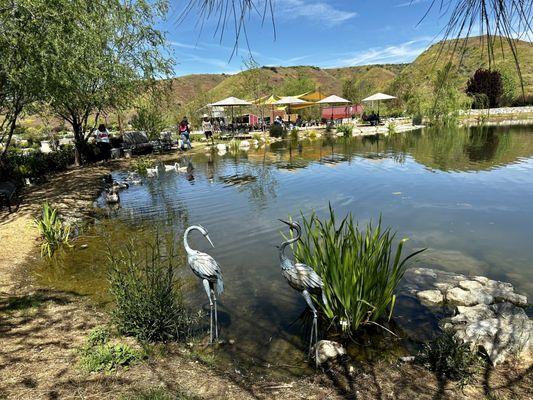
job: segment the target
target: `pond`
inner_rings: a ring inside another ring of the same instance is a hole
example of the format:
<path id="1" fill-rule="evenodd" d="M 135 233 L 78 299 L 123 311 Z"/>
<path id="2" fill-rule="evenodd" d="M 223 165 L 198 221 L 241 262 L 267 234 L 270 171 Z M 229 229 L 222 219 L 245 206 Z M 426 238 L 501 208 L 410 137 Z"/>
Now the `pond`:
<path id="1" fill-rule="evenodd" d="M 362 223 L 380 218 L 398 232 L 398 238 L 409 237 L 408 250 L 428 247 L 415 264 L 512 282 L 517 290 L 532 297 L 533 291 L 533 127 L 479 128 L 436 131 L 428 129 L 390 137 L 342 138 L 295 142 L 287 141 L 222 155 L 207 150 L 189 157 L 194 169 L 192 175 L 174 172 L 161 172 L 157 178 L 145 178 L 143 184 L 122 191 L 120 208 L 107 209 L 100 198 L 99 203 L 106 215 L 87 232 L 88 249 L 72 251 L 63 256 L 63 266 L 41 266 L 36 269 L 41 281 L 55 287 L 106 299 L 105 262 L 94 241 L 105 232 L 107 245 L 120 244 L 133 237 L 151 236 L 155 225 L 177 234 L 190 224 L 201 224 L 207 228 L 216 247 L 212 249 L 200 234 L 191 235 L 192 247 L 209 252 L 222 266 L 225 283 L 220 309 L 223 338 L 236 340 L 236 345 L 222 347 L 221 355 L 246 369 L 271 367 L 276 370 L 298 374 L 306 371 L 304 362 L 308 327 L 300 319 L 306 303 L 284 280 L 280 272 L 277 248 L 286 227 L 277 220 L 290 215 L 298 219 L 300 212 L 307 216 L 314 210 L 321 216 L 326 216 L 329 202 L 340 216 L 350 212 Z M 388 336 L 360 337 L 351 353 L 363 356 L 401 352 L 412 341 L 427 339 L 435 332 L 436 320 L 415 300 L 403 294 L 397 304 L 394 321 L 395 329 L 404 339 L 392 342 Z M 206 305 L 205 293 L 188 268 L 184 270 L 190 303 L 197 308 Z M 124 178 L 127 171 L 116 171 L 115 178 Z"/>

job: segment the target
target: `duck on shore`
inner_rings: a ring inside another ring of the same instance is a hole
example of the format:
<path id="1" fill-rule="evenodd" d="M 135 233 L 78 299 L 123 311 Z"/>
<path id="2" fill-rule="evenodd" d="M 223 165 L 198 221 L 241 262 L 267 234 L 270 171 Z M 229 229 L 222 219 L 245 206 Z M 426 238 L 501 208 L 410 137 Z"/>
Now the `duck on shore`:
<path id="1" fill-rule="evenodd" d="M 104 194 L 104 198 L 107 204 L 118 204 L 120 201 L 120 197 L 118 191 L 112 188 L 107 190 L 106 191 Z"/>

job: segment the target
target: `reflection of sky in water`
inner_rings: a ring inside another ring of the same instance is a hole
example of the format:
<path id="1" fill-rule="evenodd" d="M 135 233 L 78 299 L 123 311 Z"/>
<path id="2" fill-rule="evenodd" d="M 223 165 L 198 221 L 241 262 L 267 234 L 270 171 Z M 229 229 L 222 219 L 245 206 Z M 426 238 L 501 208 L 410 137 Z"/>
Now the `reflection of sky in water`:
<path id="1" fill-rule="evenodd" d="M 162 222 L 179 230 L 188 224 L 201 224 L 207 227 L 217 248 L 208 250 L 208 245 L 200 235 L 192 235 L 192 244 L 214 256 L 223 267 L 226 291 L 222 297 L 226 336 L 239 338 L 242 344 L 239 351 L 246 351 L 268 360 L 301 346 L 297 324 L 291 325 L 305 307 L 302 299 L 284 281 L 279 270 L 276 245 L 281 241 L 280 231 L 285 228 L 276 220 L 291 215 L 297 218 L 301 210 L 307 216 L 314 209 L 320 215 L 326 215 L 329 201 L 340 216 L 350 211 L 362 223 L 382 217 L 384 222 L 398 231 L 398 237 L 410 237 L 408 248 L 429 247 L 418 263 L 468 274 L 482 274 L 512 282 L 520 290 L 533 295 L 533 247 L 531 241 L 533 229 L 533 133 L 528 127 L 506 130 L 412 133 L 389 140 L 376 141 L 356 139 L 347 141 L 341 138 L 334 143 L 304 142 L 299 150 L 288 142 L 277 143 L 267 150 L 262 148 L 223 156 L 198 154 L 191 157 L 195 168 L 193 182 L 177 172 L 161 172 L 158 178 L 146 179 L 143 186 L 134 186 L 121 193 L 121 207 L 110 214 L 134 225 L 140 222 Z M 414 320 L 407 298 L 398 307 L 398 322 Z M 198 304 L 204 303 L 203 293 L 198 287 Z M 116 178 L 125 176 L 117 171 Z"/>

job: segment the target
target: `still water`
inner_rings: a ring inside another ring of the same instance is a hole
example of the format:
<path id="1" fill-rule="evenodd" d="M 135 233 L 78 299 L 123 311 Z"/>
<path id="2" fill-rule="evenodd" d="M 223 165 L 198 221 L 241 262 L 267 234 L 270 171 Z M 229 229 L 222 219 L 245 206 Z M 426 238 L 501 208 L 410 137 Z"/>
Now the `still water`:
<path id="1" fill-rule="evenodd" d="M 398 232 L 398 238 L 409 237 L 408 250 L 428 247 L 415 264 L 468 274 L 483 275 L 513 283 L 518 291 L 533 297 L 533 127 L 481 128 L 444 131 L 424 130 L 386 138 L 343 138 L 296 142 L 287 141 L 222 155 L 207 150 L 189 158 L 195 168 L 192 175 L 164 172 L 122 192 L 120 208 L 109 210 L 99 201 L 106 214 L 87 234 L 88 242 L 106 232 L 112 246 L 128 238 L 150 236 L 154 225 L 179 234 L 187 225 L 200 224 L 207 228 L 216 247 L 212 250 L 202 236 L 196 233 L 191 236 L 192 247 L 209 252 L 222 266 L 225 283 L 221 311 L 222 338 L 236 338 L 236 345 L 224 347 L 221 354 L 246 368 L 274 366 L 297 374 L 305 357 L 307 328 L 299 317 L 305 309 L 304 300 L 287 285 L 280 273 L 276 246 L 285 227 L 277 218 L 307 216 L 314 210 L 324 217 L 330 202 L 339 216 L 351 212 L 362 224 L 381 215 L 384 222 Z M 64 256 L 65 266 L 38 268 L 39 278 L 53 286 L 105 298 L 105 264 L 100 252 L 90 246 L 88 250 Z M 394 320 L 397 332 L 404 338 L 400 343 L 428 338 L 434 331 L 437 321 L 415 300 L 405 295 L 399 297 Z M 187 268 L 181 272 L 187 279 L 189 301 L 197 308 L 206 304 L 205 293 Z M 366 338 L 360 338 L 356 352 L 367 352 L 385 345 L 372 343 L 368 348 Z M 115 178 L 124 178 L 127 171 L 116 171 Z M 396 350 L 397 343 L 388 347 Z"/>

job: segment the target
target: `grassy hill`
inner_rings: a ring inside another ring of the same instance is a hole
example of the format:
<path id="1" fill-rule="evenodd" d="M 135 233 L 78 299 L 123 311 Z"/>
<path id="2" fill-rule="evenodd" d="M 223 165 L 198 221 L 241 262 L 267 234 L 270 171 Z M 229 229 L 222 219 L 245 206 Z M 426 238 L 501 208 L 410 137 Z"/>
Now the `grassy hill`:
<path id="1" fill-rule="evenodd" d="M 455 80 L 457 87 L 464 89 L 469 78 L 478 68 L 489 68 L 486 44 L 481 42 L 481 37 L 473 37 L 468 39 L 451 40 L 434 44 L 419 56 L 408 66 L 401 71 L 389 86 L 389 91 L 401 96 L 409 85 L 415 85 L 430 90 L 430 85 L 437 71 L 443 68 L 450 61 L 457 73 Z M 519 80 L 516 73 L 515 62 L 509 44 L 504 39 L 495 43 L 493 69 L 504 71 L 514 79 L 515 91 L 517 97 L 520 93 Z M 533 94 L 533 44 L 525 41 L 516 41 L 517 52 L 520 63 L 524 86 L 526 95 Z M 454 52 L 454 47 L 463 50 Z"/>

